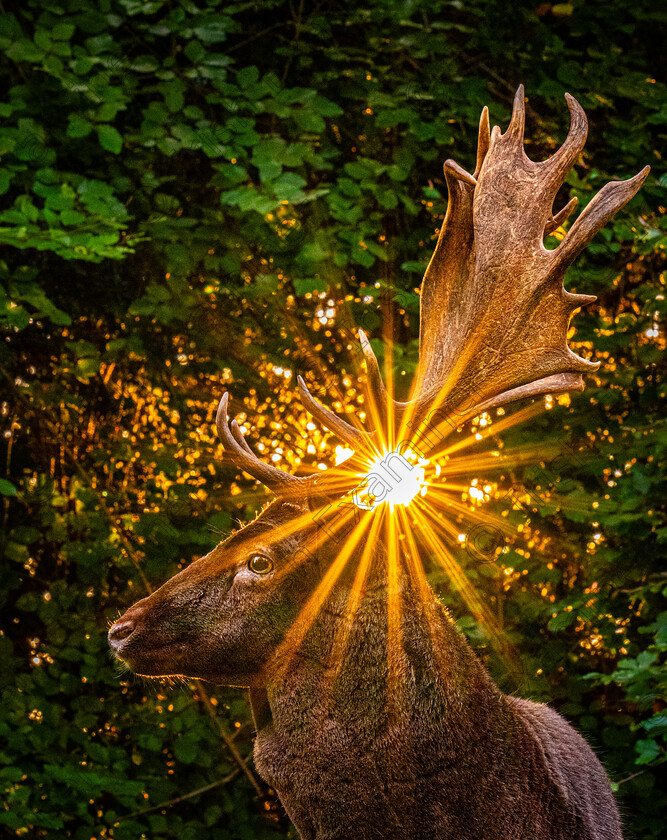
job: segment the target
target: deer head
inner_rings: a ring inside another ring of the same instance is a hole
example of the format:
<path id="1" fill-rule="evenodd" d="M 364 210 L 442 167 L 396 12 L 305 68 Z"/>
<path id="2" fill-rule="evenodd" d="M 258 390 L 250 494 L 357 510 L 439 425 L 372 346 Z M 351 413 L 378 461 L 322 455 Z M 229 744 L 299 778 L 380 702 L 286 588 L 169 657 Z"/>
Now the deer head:
<path id="1" fill-rule="evenodd" d="M 317 535 L 311 507 L 315 497 L 313 479 L 294 477 L 260 461 L 248 447 L 235 420 L 229 424 L 227 418 L 228 393 L 220 401 L 217 419 L 218 432 L 236 465 L 263 482 L 278 496 L 257 518 L 175 576 L 159 589 L 130 608 L 108 633 L 113 652 L 137 673 L 150 676 L 179 674 L 230 684 L 249 685 L 270 659 L 289 626 L 293 623 L 318 574 L 320 553 L 316 549 Z"/>
<path id="2" fill-rule="evenodd" d="M 544 248 L 544 237 L 564 223 L 576 204 L 576 198 L 558 212 L 552 211 L 555 196 L 584 146 L 588 125 L 583 111 L 573 97 L 566 95 L 572 123 L 563 146 L 545 162 L 531 162 L 524 152 L 524 95 L 522 86 L 516 93 L 510 125 L 503 135 L 497 126 L 491 131 L 486 107 L 481 116 L 476 167 L 471 175 L 450 159 L 443 165 L 450 198 L 447 213 L 422 284 L 419 364 L 411 399 L 403 404 L 392 399 L 384 385 L 369 340 L 360 332 L 367 372 L 368 429 L 338 416 L 313 399 L 301 378 L 298 383 L 303 403 L 313 415 L 356 452 L 352 463 L 362 466 L 384 446 L 392 449 L 404 439 L 432 445 L 430 433 L 438 430 L 438 444 L 461 423 L 483 411 L 524 397 L 583 389 L 583 374 L 599 366 L 574 354 L 567 346 L 567 329 L 574 311 L 595 298 L 565 291 L 562 281 L 566 268 L 607 221 L 634 196 L 650 170 L 648 166 L 632 179 L 608 183 L 590 202 L 554 250 Z M 323 501 L 349 493 L 351 472 L 333 471 L 327 476 L 295 477 L 261 461 L 247 445 L 236 421 L 227 422 L 228 394 L 223 395 L 218 412 L 216 429 L 234 465 L 263 482 L 278 498 L 252 522 L 127 611 L 108 633 L 114 653 L 139 674 L 200 677 L 228 684 L 249 685 L 272 661 L 332 564 L 357 556 L 348 543 L 330 542 L 318 527 Z"/>

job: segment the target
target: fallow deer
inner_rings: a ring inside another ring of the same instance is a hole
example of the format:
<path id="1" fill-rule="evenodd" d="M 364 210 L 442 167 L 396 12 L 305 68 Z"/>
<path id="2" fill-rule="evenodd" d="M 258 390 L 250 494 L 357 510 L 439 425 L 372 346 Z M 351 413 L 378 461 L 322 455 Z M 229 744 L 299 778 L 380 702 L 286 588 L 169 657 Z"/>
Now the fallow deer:
<path id="1" fill-rule="evenodd" d="M 135 672 L 144 675 L 179 675 L 249 688 L 256 730 L 255 761 L 259 773 L 276 791 L 303 839 L 314 840 L 621 840 L 621 824 L 607 776 L 590 746 L 550 707 L 501 693 L 424 579 L 412 536 L 397 542 L 395 521 L 385 505 L 366 512 L 341 540 L 323 525 L 338 499 L 349 491 L 335 472 L 299 478 L 261 461 L 249 448 L 236 421 L 228 422 L 228 394 L 223 395 L 218 411 L 217 430 L 233 463 L 272 490 L 278 498 L 254 520 L 126 612 L 108 631 L 112 651 Z M 633 197 L 648 174 L 648 167 L 630 180 L 610 182 L 592 199 L 555 249 L 546 250 L 543 238 L 567 220 L 576 199 L 552 216 L 554 197 L 584 146 L 588 123 L 580 104 L 566 94 L 572 124 L 563 146 L 545 162 L 531 162 L 524 152 L 525 94 L 518 88 L 508 131 L 490 130 L 487 108 L 480 121 L 476 168 L 471 175 L 450 159 L 443 166 L 449 194 L 447 213 L 421 291 L 420 357 L 411 400 L 400 404 L 387 393 L 368 339 L 361 335 L 369 388 L 368 419 L 374 430 L 359 428 L 320 405 L 299 382 L 306 409 L 354 451 L 360 465 L 379 449 L 378 441 L 432 440 L 424 430 L 435 431 L 438 444 L 468 418 L 518 399 L 584 388 L 582 374 L 598 368 L 567 348 L 567 329 L 574 311 L 595 298 L 566 292 L 561 283 L 567 266 L 611 217 Z"/>

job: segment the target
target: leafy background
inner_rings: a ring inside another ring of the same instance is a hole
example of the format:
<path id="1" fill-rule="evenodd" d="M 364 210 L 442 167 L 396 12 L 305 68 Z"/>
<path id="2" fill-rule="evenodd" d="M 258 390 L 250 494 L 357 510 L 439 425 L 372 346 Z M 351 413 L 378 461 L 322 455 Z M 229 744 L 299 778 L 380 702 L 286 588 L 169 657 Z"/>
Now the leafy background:
<path id="1" fill-rule="evenodd" d="M 226 462 L 212 432 L 213 409 L 227 385 L 251 438 L 282 467 L 331 463 L 336 441 L 309 422 L 293 395 L 298 371 L 336 407 L 357 410 L 355 323 L 367 328 L 381 354 L 381 336 L 393 340 L 396 381 L 407 382 L 416 362 L 418 284 L 446 206 L 441 163 L 450 156 L 471 167 L 479 112 L 488 103 L 493 121 L 506 125 L 515 86 L 524 81 L 529 97 L 527 153 L 540 160 L 552 153 L 568 130 L 563 92 L 577 96 L 590 118 L 590 142 L 556 202 L 575 194 L 583 205 L 611 177 L 629 177 L 648 162 L 654 169 L 642 192 L 597 238 L 568 274 L 568 287 L 600 299 L 577 317 L 572 348 L 603 363 L 583 394 L 548 402 L 546 413 L 501 437 L 506 451 L 550 452 L 549 460 L 517 457 L 497 480 L 494 504 L 517 531 L 493 563 L 459 551 L 460 562 L 522 656 L 523 678 L 515 685 L 490 653 L 484 633 L 444 579 L 432 580 L 502 687 L 553 704 L 597 746 L 618 791 L 630 839 L 663 838 L 667 799 L 664 781 L 667 689 L 665 339 L 665 140 L 667 120 L 663 58 L 666 12 L 653 2 L 512 3 L 428 0 L 348 2 L 174 0 L 33 0 L 1 7 L 0 235 L 2 474 L 0 737 L 1 824 L 9 836 L 64 838 L 272 838 L 296 835 L 250 764 L 253 732 L 243 692 L 196 684 L 146 683 L 118 669 L 108 655 L 105 628 L 128 605 L 210 548 L 266 497 Z"/>

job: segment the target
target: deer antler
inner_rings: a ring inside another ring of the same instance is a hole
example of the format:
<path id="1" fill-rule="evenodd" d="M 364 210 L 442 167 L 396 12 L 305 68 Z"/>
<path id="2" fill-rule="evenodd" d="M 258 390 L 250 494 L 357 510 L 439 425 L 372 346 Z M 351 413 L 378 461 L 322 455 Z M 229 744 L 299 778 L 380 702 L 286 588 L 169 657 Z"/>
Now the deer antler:
<path id="1" fill-rule="evenodd" d="M 544 248 L 543 237 L 566 219 L 577 202 L 571 201 L 553 217 L 551 208 L 557 192 L 584 145 L 588 123 L 580 105 L 566 93 L 572 124 L 563 146 L 545 162 L 529 161 L 523 147 L 525 116 L 524 91 L 521 85 L 516 93 L 510 125 L 503 135 L 496 126 L 490 134 L 486 109 L 480 123 L 477 167 L 472 177 L 451 160 L 444 167 L 449 193 L 449 206 L 436 249 L 424 278 L 422 289 L 419 366 L 412 410 L 419 420 L 435 405 L 444 415 L 474 412 L 491 401 L 496 406 L 526 395 L 583 388 L 582 373 L 595 370 L 599 365 L 578 357 L 567 346 L 567 329 L 573 312 L 596 298 L 568 293 L 561 284 L 566 268 L 600 229 L 636 193 L 649 172 L 649 166 L 630 180 L 610 183 L 590 202 L 559 246 L 551 252 Z"/>
<path id="2" fill-rule="evenodd" d="M 574 311 L 596 298 L 567 292 L 562 286 L 564 271 L 609 219 L 635 195 L 651 169 L 647 166 L 630 180 L 609 182 L 586 207 L 557 248 L 549 252 L 543 245 L 544 236 L 559 227 L 575 208 L 576 198 L 552 216 L 554 198 L 585 143 L 588 123 L 582 108 L 572 96 L 565 94 L 572 120 L 568 136 L 558 151 L 545 162 L 530 161 L 523 149 L 525 117 L 524 89 L 521 85 L 516 92 L 510 124 L 504 135 L 497 126 L 490 132 L 488 109 L 484 107 L 480 120 L 476 169 L 471 175 L 450 159 L 443 166 L 450 199 L 436 248 L 425 274 L 421 292 L 419 365 L 411 401 L 392 405 L 396 429 L 401 419 L 409 429 L 424 423 L 437 425 L 455 416 L 451 429 L 478 412 L 528 396 L 583 389 L 582 373 L 594 371 L 599 365 L 578 356 L 567 347 L 567 329 Z M 359 335 L 367 363 L 369 384 L 380 405 L 387 402 L 377 363 L 365 335 Z M 352 446 L 359 446 L 359 431 L 337 417 L 335 430 L 328 411 L 308 397 L 321 421 Z"/>
<path id="3" fill-rule="evenodd" d="M 261 482 L 278 496 L 289 497 L 304 495 L 307 491 L 310 481 L 310 477 L 301 477 L 292 475 L 262 461 L 258 458 L 247 443 L 235 418 L 229 424 L 227 411 L 229 396 L 227 391 L 222 397 L 219 404 L 216 417 L 216 426 L 219 437 L 235 466 L 243 470 Z"/>
<path id="4" fill-rule="evenodd" d="M 394 427 L 414 428 L 424 423 L 437 426 L 454 417 L 451 430 L 471 416 L 524 397 L 583 389 L 583 373 L 596 370 L 599 365 L 579 357 L 567 347 L 567 331 L 573 312 L 596 298 L 565 291 L 562 281 L 567 267 L 614 214 L 634 196 L 651 170 L 648 166 L 630 180 L 609 182 L 588 204 L 557 248 L 545 250 L 543 238 L 565 222 L 577 203 L 575 198 L 552 216 L 553 201 L 585 143 L 588 125 L 583 109 L 571 95 L 565 94 L 572 121 L 567 138 L 558 151 L 545 162 L 533 162 L 524 153 L 525 99 L 522 85 L 516 92 L 510 124 L 503 135 L 497 126 L 490 132 L 488 109 L 484 108 L 480 119 L 476 167 L 472 176 L 451 159 L 445 162 L 444 171 L 449 197 L 447 212 L 432 259 L 423 278 L 421 294 L 419 364 L 411 401 L 389 403 L 376 358 L 363 331 L 359 335 L 366 362 L 369 394 L 382 413 L 386 407 L 394 416 Z M 237 464 L 278 492 L 303 481 L 262 463 L 249 449 L 237 426 L 226 427 L 226 394 L 218 411 L 218 431 Z M 297 378 L 302 401 L 311 414 L 360 454 L 372 447 L 373 433 L 358 429 L 315 401 L 301 377 Z"/>

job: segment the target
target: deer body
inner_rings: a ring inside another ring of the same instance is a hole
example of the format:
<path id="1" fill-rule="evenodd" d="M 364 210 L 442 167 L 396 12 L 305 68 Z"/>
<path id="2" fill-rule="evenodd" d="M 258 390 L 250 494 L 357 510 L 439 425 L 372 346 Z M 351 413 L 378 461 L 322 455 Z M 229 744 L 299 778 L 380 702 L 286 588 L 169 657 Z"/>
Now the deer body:
<path id="1" fill-rule="evenodd" d="M 316 402 L 300 380 L 301 399 L 310 412 L 352 449 L 351 468 L 294 476 L 260 460 L 246 443 L 236 421 L 227 419 L 228 393 L 221 399 L 217 419 L 218 433 L 233 464 L 263 482 L 278 498 L 256 519 L 131 608 L 108 632 L 114 653 L 139 675 L 184 675 L 249 688 L 257 730 L 255 757 L 259 772 L 276 790 L 304 840 L 621 840 L 620 818 L 603 768 L 585 741 L 553 709 L 503 694 L 491 680 L 428 585 L 412 531 L 417 516 L 369 509 L 342 542 L 340 521 L 327 531 L 332 503 L 349 497 L 360 469 L 366 472 L 381 450 L 398 452 L 403 442 L 427 455 L 469 418 L 518 399 L 584 388 L 582 374 L 599 366 L 574 354 L 566 344 L 571 314 L 593 298 L 564 291 L 562 280 L 567 266 L 620 207 L 637 192 L 649 169 L 626 181 L 610 182 L 593 198 L 553 251 L 544 248 L 543 236 L 564 224 L 576 201 L 552 215 L 554 198 L 586 141 L 586 117 L 577 102 L 567 94 L 572 126 L 562 147 L 545 162 L 532 162 L 523 151 L 524 97 L 518 89 L 508 131 L 490 130 L 486 108 L 480 122 L 477 163 L 472 175 L 450 160 L 443 166 L 449 193 L 447 214 L 422 285 L 419 364 L 410 402 L 396 403 L 386 391 L 369 341 L 359 333 L 366 362 L 367 414 L 377 427 L 370 431 L 348 422 Z M 442 554 L 445 571 L 465 581 L 463 572 L 433 534 L 425 541 L 430 557 Z M 433 512 L 427 500 L 416 510 L 425 522 Z"/>
<path id="2" fill-rule="evenodd" d="M 364 596 L 356 614 L 346 657 L 341 665 L 332 654 L 347 595 L 344 591 L 335 592 L 312 629 L 312 636 L 284 676 L 274 680 L 271 666 L 254 694 L 264 691 L 269 710 L 257 715 L 256 766 L 263 778 L 274 787 L 303 840 L 365 840 L 391 838 L 410 840 L 621 840 L 620 821 L 605 772 L 589 746 L 566 721 L 550 708 L 503 695 L 487 674 L 437 598 L 426 604 L 406 586 L 402 592 L 402 651 L 394 651 L 395 683 L 387 672 L 392 649 L 387 636 L 387 599 L 384 587 Z"/>

